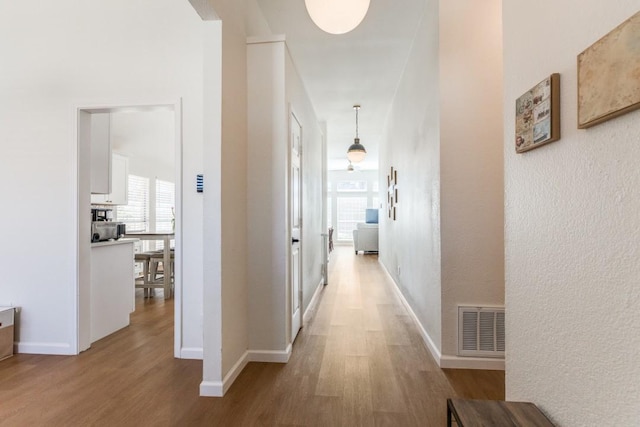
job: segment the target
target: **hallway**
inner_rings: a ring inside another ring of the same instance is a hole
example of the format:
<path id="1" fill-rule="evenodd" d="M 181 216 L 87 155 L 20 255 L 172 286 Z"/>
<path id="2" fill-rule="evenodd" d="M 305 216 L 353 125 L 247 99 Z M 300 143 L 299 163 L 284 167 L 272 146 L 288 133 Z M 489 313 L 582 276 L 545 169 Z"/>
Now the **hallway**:
<path id="1" fill-rule="evenodd" d="M 29 355 L 17 355 L 0 363 L 0 426 L 46 425 L 84 426 L 89 425 L 148 426 L 239 426 L 250 425 L 385 426 L 443 426 L 446 418 L 445 399 L 452 396 L 504 399 L 504 372 L 441 370 L 434 363 L 411 320 L 391 288 L 392 284 L 379 265 L 376 255 L 354 255 L 351 246 L 338 246 L 331 255 L 329 284 L 322 292 L 316 309 L 296 340 L 289 364 L 249 363 L 224 398 L 201 398 L 197 396 L 201 373 L 201 361 L 173 359 L 172 300 L 137 298 L 137 309 L 132 318 L 131 326 L 95 343 L 89 351 L 73 357 Z"/>

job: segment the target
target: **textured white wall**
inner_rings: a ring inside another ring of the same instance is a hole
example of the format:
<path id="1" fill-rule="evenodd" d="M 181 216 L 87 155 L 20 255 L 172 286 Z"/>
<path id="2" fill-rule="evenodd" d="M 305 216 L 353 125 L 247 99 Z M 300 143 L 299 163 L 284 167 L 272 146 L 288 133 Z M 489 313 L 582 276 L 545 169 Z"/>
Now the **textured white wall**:
<path id="1" fill-rule="evenodd" d="M 457 355 L 457 332 L 458 305 L 504 305 L 503 189 L 502 110 L 501 1 L 443 0 L 440 4 L 440 98 L 441 166 L 442 300 L 442 355 Z"/>
<path id="2" fill-rule="evenodd" d="M 545 1 L 504 1 L 504 59 L 506 230 L 506 276 L 507 338 L 506 382 L 508 399 L 534 401 L 557 423 L 564 426 L 637 425 L 640 418 L 640 366 L 637 355 L 640 345 L 640 214 L 640 171 L 637 160 L 640 156 L 640 112 L 636 111 L 586 130 L 577 130 L 576 55 L 639 10 L 638 0 L 603 2 L 597 0 Z M 514 153 L 514 99 L 554 71 L 561 74 L 562 140 L 523 154 Z"/>
<path id="3" fill-rule="evenodd" d="M 4 279 L 0 285 L 0 303 L 13 303 L 24 307 L 20 317 L 19 352 L 73 353 L 76 340 L 76 295 L 77 203 L 78 191 L 77 174 L 76 107 L 91 105 L 124 105 L 183 100 L 183 169 L 185 176 L 193 176 L 202 166 L 202 83 L 201 21 L 189 3 L 175 0 L 143 1 L 78 2 L 64 0 L 33 7 L 25 3 L 0 2 L 0 55 L 3 59 L 0 83 L 1 146 L 0 189 L 4 205 L 15 209 L 3 209 L 0 218 L 8 227 L 1 253 Z M 183 347 L 202 347 L 201 295 L 202 272 L 202 229 L 201 202 L 194 192 L 184 191 L 184 289 Z M 55 227 L 41 227 L 43 210 L 54 215 Z"/>
<path id="4" fill-rule="evenodd" d="M 380 201 L 384 203 L 380 213 L 379 255 L 381 261 L 397 283 L 436 347 L 440 347 L 441 334 L 440 221 L 440 135 L 438 47 L 438 1 L 427 1 L 424 15 L 386 123 L 380 149 Z M 392 165 L 398 172 L 399 202 L 396 221 L 390 220 L 387 214 L 386 177 Z"/>
<path id="5" fill-rule="evenodd" d="M 386 176 L 391 166 L 398 170 L 399 202 L 396 222 L 382 214 L 379 257 L 400 288 L 432 342 L 435 352 L 454 359 L 457 348 L 457 306 L 461 304 L 486 305 L 502 305 L 504 300 L 503 245 L 501 62 L 500 1 L 481 2 L 460 1 L 427 1 L 424 16 L 388 119 L 381 159 L 381 200 L 386 202 Z"/>

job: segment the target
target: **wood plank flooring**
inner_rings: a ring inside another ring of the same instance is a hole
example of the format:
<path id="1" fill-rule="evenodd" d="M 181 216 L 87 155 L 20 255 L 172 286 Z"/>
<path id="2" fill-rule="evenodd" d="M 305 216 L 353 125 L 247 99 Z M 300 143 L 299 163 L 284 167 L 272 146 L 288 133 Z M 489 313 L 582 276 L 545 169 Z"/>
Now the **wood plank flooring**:
<path id="1" fill-rule="evenodd" d="M 249 363 L 224 398 L 204 398 L 197 396 L 202 373 L 201 361 L 173 359 L 173 300 L 164 301 L 161 296 L 145 300 L 140 292 L 135 313 L 129 327 L 93 344 L 91 349 L 77 356 L 18 355 L 0 362 L 0 426 L 444 426 L 446 421 L 446 397 L 504 399 L 504 373 L 496 371 L 440 370 L 431 357 L 406 311 L 395 295 L 388 280 L 378 264 L 376 255 L 354 255 L 351 247 L 337 247 L 331 255 L 329 285 L 325 287 L 308 323 L 298 335 L 289 364 Z"/>

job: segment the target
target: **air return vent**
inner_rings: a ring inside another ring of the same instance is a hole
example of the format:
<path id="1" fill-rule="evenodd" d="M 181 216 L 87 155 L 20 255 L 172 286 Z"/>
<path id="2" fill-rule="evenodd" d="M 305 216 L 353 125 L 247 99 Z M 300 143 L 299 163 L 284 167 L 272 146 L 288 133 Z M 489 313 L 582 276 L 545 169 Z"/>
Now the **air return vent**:
<path id="1" fill-rule="evenodd" d="M 505 315 L 504 308 L 459 306 L 458 327 L 458 355 L 463 356 L 488 357 L 504 358 L 505 346 Z"/>

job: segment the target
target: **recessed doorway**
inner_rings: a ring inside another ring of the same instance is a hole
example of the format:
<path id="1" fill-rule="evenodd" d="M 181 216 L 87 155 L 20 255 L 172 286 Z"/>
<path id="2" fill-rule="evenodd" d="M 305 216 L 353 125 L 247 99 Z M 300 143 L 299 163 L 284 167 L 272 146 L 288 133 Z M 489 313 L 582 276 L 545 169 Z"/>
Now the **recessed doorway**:
<path id="1" fill-rule="evenodd" d="M 92 277 L 92 263 L 91 208 L 102 202 L 102 198 L 91 194 L 92 173 L 97 162 L 92 156 L 97 150 L 91 148 L 98 138 L 107 138 L 109 159 L 125 159 L 127 166 L 126 176 L 120 179 L 126 181 L 127 200 L 100 207 L 112 210 L 113 220 L 127 224 L 127 231 L 174 232 L 173 257 L 174 261 L 172 302 L 175 306 L 173 319 L 174 323 L 174 354 L 178 356 L 181 339 L 181 290 L 182 254 L 181 235 L 182 202 L 181 193 L 181 121 L 180 102 L 175 103 L 129 106 L 81 107 L 77 109 L 78 131 L 78 224 L 77 337 L 77 353 L 88 349 L 95 339 L 92 335 L 97 313 L 95 300 L 92 310 L 92 281 L 95 286 L 95 270 Z M 161 242 L 141 241 L 135 245 L 145 251 L 161 250 Z M 108 134 L 103 136 L 95 127 L 95 123 L 107 116 Z M 125 284 L 125 291 L 130 292 L 128 302 L 133 312 L 135 305 L 135 294 L 134 283 L 130 283 L 130 289 Z M 122 173 L 114 160 L 112 172 Z M 159 298 L 163 296 L 163 290 L 159 290 Z M 105 196 L 108 204 L 113 199 Z M 97 294 L 94 288 L 93 294 L 94 300 Z M 131 259 L 131 270 L 135 260 Z M 99 298 L 108 298 L 102 294 Z"/>

